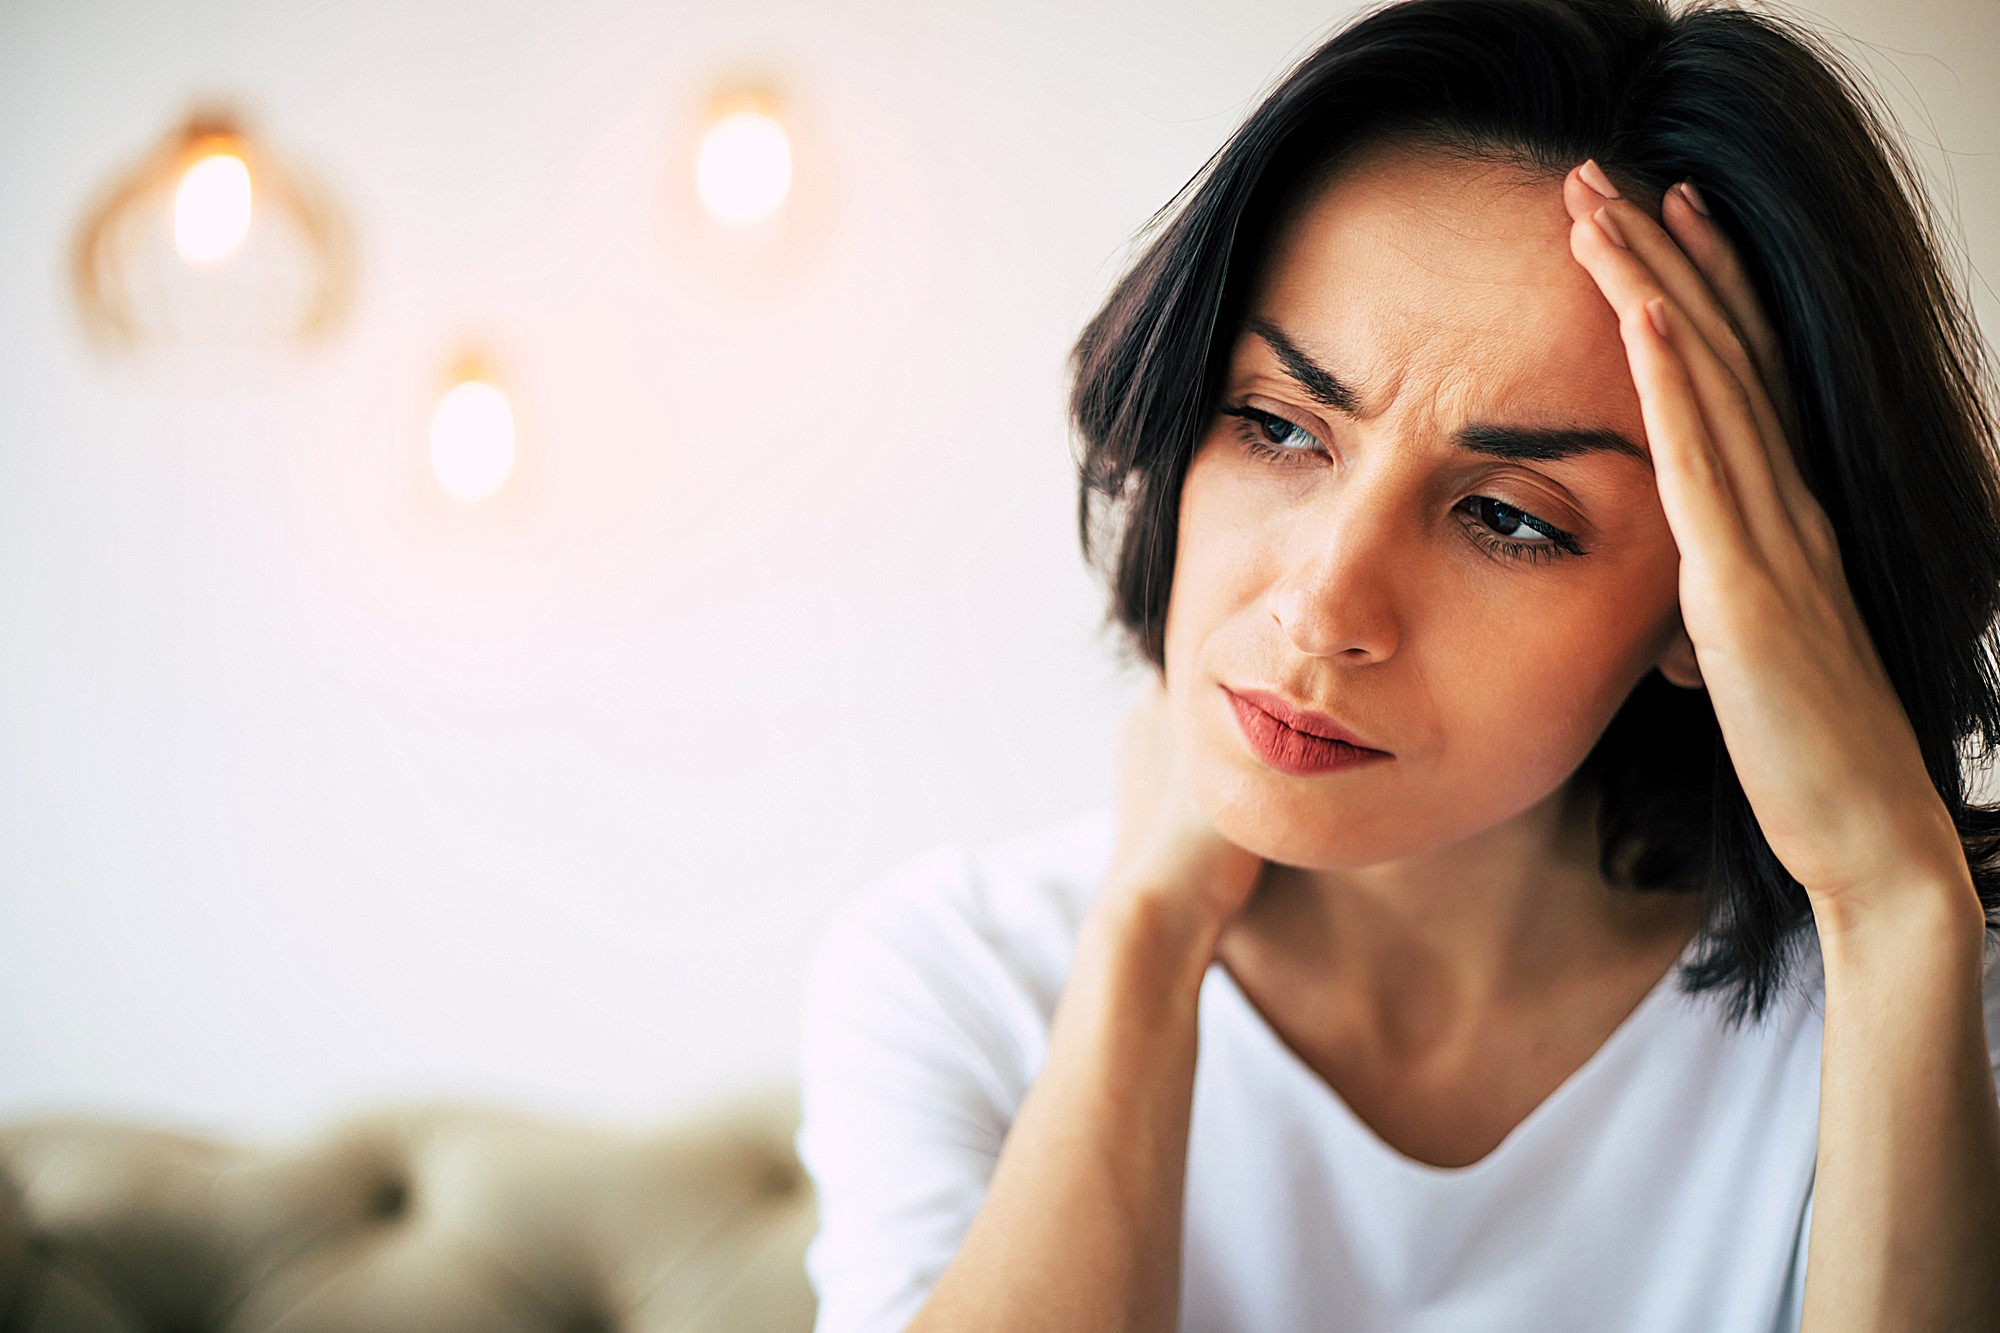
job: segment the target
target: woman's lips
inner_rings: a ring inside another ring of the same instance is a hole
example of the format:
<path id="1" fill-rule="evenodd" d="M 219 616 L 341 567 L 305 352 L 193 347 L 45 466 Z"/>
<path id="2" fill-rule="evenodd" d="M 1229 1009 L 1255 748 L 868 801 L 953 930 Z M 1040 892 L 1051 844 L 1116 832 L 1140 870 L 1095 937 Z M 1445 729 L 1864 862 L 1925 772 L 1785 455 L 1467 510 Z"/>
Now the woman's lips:
<path id="1" fill-rule="evenodd" d="M 1271 695 L 1253 690 L 1240 694 L 1224 686 L 1242 732 L 1254 752 L 1266 765 L 1291 775 L 1307 775 L 1392 757 L 1388 752 L 1361 746 L 1327 717 L 1302 711 Z M 1300 730 L 1300 726 L 1312 727 L 1312 731 Z"/>

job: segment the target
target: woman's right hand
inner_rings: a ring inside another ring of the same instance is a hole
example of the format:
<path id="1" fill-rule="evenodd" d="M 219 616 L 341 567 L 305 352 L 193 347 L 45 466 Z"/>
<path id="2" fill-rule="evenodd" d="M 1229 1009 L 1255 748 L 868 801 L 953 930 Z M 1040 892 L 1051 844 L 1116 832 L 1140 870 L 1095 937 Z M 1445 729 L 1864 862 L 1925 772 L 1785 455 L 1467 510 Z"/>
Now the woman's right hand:
<path id="1" fill-rule="evenodd" d="M 1154 672 L 1142 697 L 1126 714 L 1121 731 L 1116 841 L 1111 867 L 1096 912 L 1120 912 L 1139 906 L 1154 909 L 1177 929 L 1189 930 L 1212 945 L 1227 921 L 1249 901 L 1266 862 L 1223 837 L 1196 804 L 1187 786 L 1185 757 L 1177 740 L 1176 713 L 1181 707 Z"/>
<path id="2" fill-rule="evenodd" d="M 1178 705 L 1156 684 L 1125 719 L 1121 735 L 1117 838 L 1109 873 L 1080 930 L 1077 954 L 1053 1015 L 1047 1052 L 1009 1127 L 982 1205 L 910 1330 L 1172 1330 L 1178 1322 L 1186 1167 L 1203 981 L 1224 922 L 1250 898 L 1265 862 L 1219 835 L 1188 794 L 1177 737 Z"/>

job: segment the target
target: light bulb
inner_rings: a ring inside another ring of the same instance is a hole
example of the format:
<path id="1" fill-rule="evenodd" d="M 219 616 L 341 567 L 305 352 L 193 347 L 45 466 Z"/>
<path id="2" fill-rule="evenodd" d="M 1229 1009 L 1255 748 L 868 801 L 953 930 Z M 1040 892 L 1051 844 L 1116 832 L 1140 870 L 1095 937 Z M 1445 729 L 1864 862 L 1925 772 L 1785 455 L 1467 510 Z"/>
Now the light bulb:
<path id="1" fill-rule="evenodd" d="M 790 138 L 780 121 L 761 110 L 740 110 L 719 116 L 703 135 L 696 154 L 696 191 L 704 206 L 718 221 L 745 226 L 769 218 L 783 204 L 792 182 L 792 156 Z"/>
<path id="2" fill-rule="evenodd" d="M 184 171 L 175 193 L 174 236 L 179 255 L 190 264 L 202 265 L 218 263 L 238 251 L 248 233 L 252 211 L 251 178 L 245 161 L 233 151 L 215 151 L 202 156 Z"/>
<path id="3" fill-rule="evenodd" d="M 484 500 L 498 491 L 511 473 L 515 456 L 515 431 L 512 411 L 503 393 L 486 382 L 471 380 L 457 384 L 441 398 L 432 416 L 429 439 L 432 467 L 443 489 L 454 498 L 468 504 Z"/>

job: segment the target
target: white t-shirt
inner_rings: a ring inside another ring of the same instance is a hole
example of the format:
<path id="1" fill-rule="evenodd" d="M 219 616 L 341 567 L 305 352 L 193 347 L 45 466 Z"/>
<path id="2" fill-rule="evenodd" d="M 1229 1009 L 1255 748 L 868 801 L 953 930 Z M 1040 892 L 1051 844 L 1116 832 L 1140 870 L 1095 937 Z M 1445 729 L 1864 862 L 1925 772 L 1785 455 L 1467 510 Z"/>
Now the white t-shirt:
<path id="1" fill-rule="evenodd" d="M 1799 1324 L 1816 1147 L 1823 977 L 1816 948 L 1761 1024 L 1725 1029 L 1715 996 L 1681 993 L 1675 966 L 1586 1062 L 1482 1160 L 1458 1169 L 1419 1163 L 1387 1145 L 1277 1036 L 1217 962 L 1202 982 L 1184 1217 L 1181 1328 L 1191 1333 L 1309 1330 L 1477 1333 L 1533 1328 L 1659 1333 L 1794 1333 Z M 816 1333 L 895 1333 L 913 1317 L 956 1250 L 981 1202 L 1010 1124 L 1041 1063 L 1079 928 L 1109 862 L 1114 822 L 1108 810 L 971 854 L 945 849 L 917 859 L 844 904 L 813 958 L 803 1011 L 799 1153 L 818 1190 L 821 1223 L 805 1261 L 820 1303 Z M 1988 951 L 1985 1019 L 2000 1074 L 2000 948 Z"/>

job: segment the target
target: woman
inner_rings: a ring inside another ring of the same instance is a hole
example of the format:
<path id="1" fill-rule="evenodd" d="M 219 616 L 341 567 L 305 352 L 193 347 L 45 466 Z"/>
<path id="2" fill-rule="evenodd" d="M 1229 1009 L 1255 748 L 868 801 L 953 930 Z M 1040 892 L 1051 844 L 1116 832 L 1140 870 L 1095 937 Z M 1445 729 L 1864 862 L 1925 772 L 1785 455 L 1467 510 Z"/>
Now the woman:
<path id="1" fill-rule="evenodd" d="M 1660 0 L 1411 0 L 1366 14 L 1294 69 L 1190 185 L 1076 349 L 1084 545 L 1107 569 L 1113 616 L 1160 683 L 1128 723 L 1117 813 L 972 854 L 928 856 L 856 900 L 822 944 L 807 998 L 800 1149 L 820 1191 L 823 1227 L 808 1257 L 826 1333 L 865 1329 L 1844 1330 L 2000 1328 L 2000 964 L 1985 960 L 2000 884 L 1993 813 L 1970 804 L 1961 763 L 2000 742 L 2000 698 L 1987 637 L 2000 601 L 2000 495 L 1981 351 L 1903 158 L 1838 60 L 1785 21 L 1717 7 L 1672 15 Z"/>

